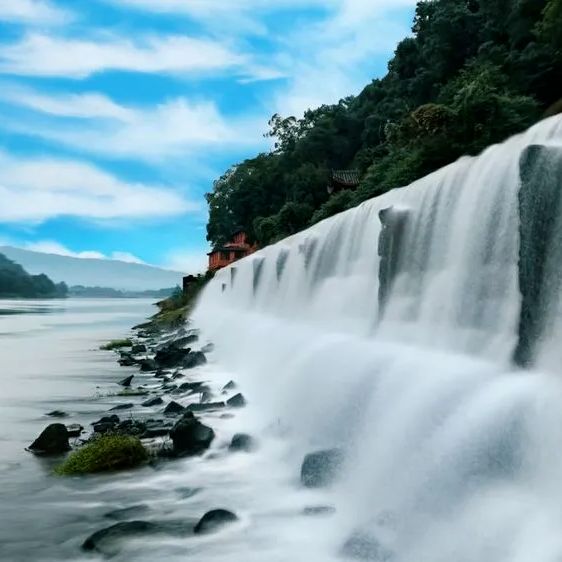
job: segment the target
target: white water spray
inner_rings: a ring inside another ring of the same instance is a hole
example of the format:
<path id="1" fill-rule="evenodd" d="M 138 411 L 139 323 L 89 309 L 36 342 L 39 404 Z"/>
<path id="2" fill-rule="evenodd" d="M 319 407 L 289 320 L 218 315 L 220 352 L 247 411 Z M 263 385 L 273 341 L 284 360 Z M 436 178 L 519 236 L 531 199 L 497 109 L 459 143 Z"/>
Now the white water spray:
<path id="1" fill-rule="evenodd" d="M 407 187 L 384 195 L 330 219 L 220 271 L 204 293 L 195 314 L 195 322 L 216 345 L 217 366 L 234 373 L 250 403 L 245 416 L 279 444 L 278 459 L 296 479 L 287 486 L 297 488 L 301 458 L 311 450 L 341 446 L 347 454 L 342 476 L 332 490 L 306 500 L 328 502 L 336 507 L 335 515 L 317 522 L 306 539 L 291 542 L 291 536 L 280 536 L 275 560 L 314 561 L 360 554 L 342 554 L 342 545 L 352 536 L 368 537 L 367 559 L 403 562 L 538 562 L 562 559 L 562 345 L 557 295 L 549 294 L 551 318 L 537 345 L 536 371 L 516 369 L 511 362 L 520 332 L 521 292 L 518 274 L 520 237 L 520 159 L 528 145 L 562 146 L 562 119 L 554 117 L 474 158 L 460 161 Z M 389 208 L 407 217 L 400 243 L 402 250 L 389 287 L 379 287 L 381 211 Z"/>

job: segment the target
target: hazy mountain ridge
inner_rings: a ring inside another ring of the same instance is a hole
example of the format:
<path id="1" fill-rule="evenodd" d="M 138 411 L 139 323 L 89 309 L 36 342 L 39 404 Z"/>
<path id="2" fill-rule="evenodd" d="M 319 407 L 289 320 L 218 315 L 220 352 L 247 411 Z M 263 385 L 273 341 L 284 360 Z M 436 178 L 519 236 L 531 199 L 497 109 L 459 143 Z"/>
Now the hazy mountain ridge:
<path id="1" fill-rule="evenodd" d="M 42 253 L 9 246 L 0 246 L 0 253 L 22 265 L 31 275 L 45 274 L 56 282 L 64 282 L 69 285 L 97 286 L 129 291 L 157 290 L 181 285 L 183 273 L 158 268 L 153 266 L 112 260 L 78 258 L 54 254 Z"/>

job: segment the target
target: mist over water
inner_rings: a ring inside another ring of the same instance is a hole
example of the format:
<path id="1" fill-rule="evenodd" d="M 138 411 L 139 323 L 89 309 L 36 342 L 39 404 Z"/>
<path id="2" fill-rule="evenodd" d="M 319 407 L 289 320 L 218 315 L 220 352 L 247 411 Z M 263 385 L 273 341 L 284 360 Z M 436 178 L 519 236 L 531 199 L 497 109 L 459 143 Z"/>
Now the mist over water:
<path id="1" fill-rule="evenodd" d="M 489 149 L 477 159 L 466 158 L 406 188 L 396 190 L 328 220 L 220 271 L 206 290 L 195 313 L 195 322 L 216 345 L 215 367 L 232 372 L 250 402 L 245 417 L 268 445 L 273 466 L 288 476 L 285 484 L 277 487 L 279 505 L 296 495 L 301 504 L 334 505 L 335 514 L 306 523 L 297 517 L 278 524 L 276 544 L 264 549 L 251 542 L 227 559 L 259 560 L 259 552 L 274 560 L 336 560 L 349 536 L 366 536 L 378 549 L 369 559 L 411 562 L 553 561 L 562 558 L 562 353 L 558 269 L 548 268 L 541 297 L 544 318 L 532 349 L 533 367 L 525 370 L 513 365 L 514 351 L 523 338 L 520 263 L 521 161 L 528 146 L 541 145 L 558 159 L 562 153 L 562 120 L 557 117 L 542 122 L 524 134 Z M 340 446 L 346 453 L 341 479 L 329 490 L 321 492 L 298 491 L 298 475 L 303 456 L 310 451 Z M 380 286 L 382 213 L 388 209 L 403 222 L 390 284 Z M 257 469 L 248 469 L 248 479 L 264 477 Z"/>

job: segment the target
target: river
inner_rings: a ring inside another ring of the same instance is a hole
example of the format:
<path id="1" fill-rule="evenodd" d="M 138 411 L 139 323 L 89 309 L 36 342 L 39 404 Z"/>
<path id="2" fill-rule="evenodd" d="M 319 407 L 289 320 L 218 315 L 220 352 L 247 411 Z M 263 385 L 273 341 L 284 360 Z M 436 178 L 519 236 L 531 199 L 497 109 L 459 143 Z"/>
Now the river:
<path id="1" fill-rule="evenodd" d="M 53 468 L 60 459 L 36 457 L 25 450 L 46 425 L 55 421 L 44 414 L 55 409 L 70 413 L 64 423 L 80 423 L 86 427 L 118 402 L 116 381 L 135 371 L 138 383 L 151 383 L 150 375 L 138 375 L 138 369 L 118 367 L 114 353 L 99 351 L 101 343 L 126 336 L 132 327 L 153 312 L 151 302 L 143 300 L 90 300 L 71 299 L 59 301 L 1 301 L 0 310 L 0 514 L 0 561 L 5 562 L 53 562 L 104 559 L 81 551 L 80 545 L 92 533 L 116 523 L 121 517 L 112 511 L 132 508 L 126 519 L 194 522 L 211 508 L 222 507 L 235 510 L 241 521 L 218 535 L 181 538 L 151 537 L 146 540 L 129 541 L 115 560 L 126 562 L 168 560 L 227 561 L 250 562 L 331 559 L 325 546 L 317 545 L 323 518 L 303 517 L 303 508 L 326 501 L 319 492 L 299 489 L 299 466 L 284 462 L 287 451 L 279 426 L 268 426 L 270 417 L 251 407 L 225 416 L 209 414 L 201 416 L 217 435 L 210 451 L 203 456 L 162 463 L 124 473 L 66 479 L 53 475 Z M 264 436 L 258 451 L 250 455 L 228 453 L 228 444 L 235 432 L 259 432 Z M 199 369 L 217 391 L 233 376 L 214 363 L 211 355 L 210 364 Z M 141 407 L 132 413 L 147 414 Z"/>

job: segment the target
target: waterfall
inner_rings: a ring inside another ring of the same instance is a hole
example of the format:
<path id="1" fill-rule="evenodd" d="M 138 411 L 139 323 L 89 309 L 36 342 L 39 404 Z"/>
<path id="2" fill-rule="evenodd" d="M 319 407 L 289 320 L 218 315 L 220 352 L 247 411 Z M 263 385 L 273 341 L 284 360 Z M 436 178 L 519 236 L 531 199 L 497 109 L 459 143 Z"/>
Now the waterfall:
<path id="1" fill-rule="evenodd" d="M 336 505 L 336 513 L 318 525 L 313 552 L 323 552 L 318 561 L 336 557 L 412 562 L 559 561 L 562 553 L 562 312 L 559 300 L 562 259 L 562 231 L 560 201 L 562 182 L 562 118 L 553 117 L 474 158 L 465 158 L 409 186 L 382 195 L 267 248 L 219 272 L 203 294 L 195 312 L 195 322 L 216 345 L 214 363 L 237 379 L 249 402 L 246 415 L 265 439 L 276 439 L 279 460 L 297 475 L 304 455 L 316 449 L 340 447 L 346 455 L 340 478 L 322 499 Z M 345 550 L 346 540 L 361 536 L 364 548 Z"/>

